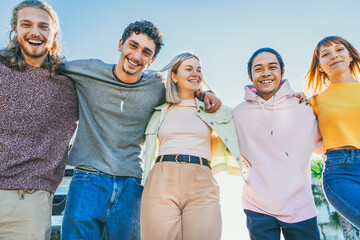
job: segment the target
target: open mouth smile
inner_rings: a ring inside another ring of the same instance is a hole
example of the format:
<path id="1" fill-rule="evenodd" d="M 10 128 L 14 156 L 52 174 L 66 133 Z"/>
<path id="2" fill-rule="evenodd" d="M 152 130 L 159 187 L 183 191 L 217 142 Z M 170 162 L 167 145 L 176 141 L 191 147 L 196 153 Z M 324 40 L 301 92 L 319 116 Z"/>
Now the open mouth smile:
<path id="1" fill-rule="evenodd" d="M 45 42 L 41 40 L 30 39 L 25 40 L 32 46 L 39 46 L 43 44 Z"/>
<path id="2" fill-rule="evenodd" d="M 191 83 L 199 83 L 200 81 L 196 79 L 187 80 Z"/>
<path id="3" fill-rule="evenodd" d="M 128 63 L 129 61 L 130 65 L 134 67 L 141 66 L 141 64 L 139 64 L 129 59 L 128 58 Z"/>
<path id="4" fill-rule="evenodd" d="M 264 84 L 268 84 L 273 82 L 275 80 L 261 80 L 260 83 Z"/>

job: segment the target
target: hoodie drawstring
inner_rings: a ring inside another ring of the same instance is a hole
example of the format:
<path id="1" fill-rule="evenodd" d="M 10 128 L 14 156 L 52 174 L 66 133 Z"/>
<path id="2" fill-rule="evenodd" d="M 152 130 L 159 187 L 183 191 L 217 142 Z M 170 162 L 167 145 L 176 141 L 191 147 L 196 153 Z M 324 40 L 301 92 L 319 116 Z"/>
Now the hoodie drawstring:
<path id="1" fill-rule="evenodd" d="M 285 146 L 282 141 L 280 137 L 277 133 L 277 130 L 275 135 L 275 134 L 275 128 L 271 119 L 268 115 L 263 105 L 259 99 L 261 97 L 257 96 L 256 97 L 256 98 L 262 109 L 271 127 L 271 131 L 270 134 L 276 136 L 282 148 L 286 155 L 287 156 L 289 157 L 289 155 L 285 148 Z M 273 115 L 274 117 L 277 109 L 277 104 L 276 93 L 274 96 L 274 102 L 275 100 L 273 111 Z"/>

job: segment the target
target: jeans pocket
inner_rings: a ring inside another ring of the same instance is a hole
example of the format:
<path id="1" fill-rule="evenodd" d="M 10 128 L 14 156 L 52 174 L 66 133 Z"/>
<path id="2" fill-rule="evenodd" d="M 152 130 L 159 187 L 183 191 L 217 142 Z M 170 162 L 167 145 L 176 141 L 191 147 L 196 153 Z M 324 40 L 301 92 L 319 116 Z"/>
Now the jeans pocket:
<path id="1" fill-rule="evenodd" d="M 89 181 L 93 180 L 96 175 L 97 174 L 86 172 L 87 171 L 75 170 L 72 178 L 72 182 L 75 181 Z"/>
<path id="2" fill-rule="evenodd" d="M 326 170 L 337 169 L 345 167 L 350 163 L 349 158 L 349 157 L 345 155 L 343 156 L 327 156 L 326 163 L 326 167 L 325 165 Z"/>
<path id="3" fill-rule="evenodd" d="M 131 177 L 129 177 L 132 183 L 137 186 L 140 187 L 141 187 L 142 190 L 144 186 L 141 184 L 142 180 L 141 178 Z"/>

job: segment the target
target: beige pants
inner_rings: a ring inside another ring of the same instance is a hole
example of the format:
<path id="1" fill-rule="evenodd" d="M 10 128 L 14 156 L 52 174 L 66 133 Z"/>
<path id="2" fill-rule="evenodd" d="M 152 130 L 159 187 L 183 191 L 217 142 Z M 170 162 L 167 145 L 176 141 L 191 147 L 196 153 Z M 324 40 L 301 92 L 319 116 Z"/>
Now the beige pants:
<path id="1" fill-rule="evenodd" d="M 160 162 L 155 164 L 150 173 L 143 192 L 141 214 L 141 240 L 219 240 L 221 237 L 222 224 L 220 204 L 219 189 L 211 171 L 208 167 L 196 164 L 169 162 Z"/>
<path id="2" fill-rule="evenodd" d="M 39 240 L 50 239 L 51 235 L 51 224 L 52 204 L 53 194 L 47 191 L 37 190 L 32 193 L 24 193 L 23 198 L 18 190 L 0 190 L 0 239 L 3 240 Z"/>

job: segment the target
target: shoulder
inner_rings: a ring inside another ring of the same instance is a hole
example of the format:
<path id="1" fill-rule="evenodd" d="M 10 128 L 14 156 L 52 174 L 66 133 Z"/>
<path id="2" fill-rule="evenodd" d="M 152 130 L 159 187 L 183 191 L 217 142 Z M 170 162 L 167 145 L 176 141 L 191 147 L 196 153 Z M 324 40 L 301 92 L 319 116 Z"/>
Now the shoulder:
<path id="1" fill-rule="evenodd" d="M 100 68 L 107 64 L 102 61 L 99 59 L 78 59 L 80 60 L 66 61 L 65 64 L 65 69 L 67 69 L 77 67 L 87 67 L 87 68 L 91 67 Z"/>
<path id="2" fill-rule="evenodd" d="M 248 108 L 249 104 L 252 104 L 248 102 L 250 101 L 245 101 L 239 104 L 233 109 L 233 113 L 236 114 L 234 113 L 239 113 L 243 111 Z"/>
<path id="3" fill-rule="evenodd" d="M 216 112 L 212 113 L 208 113 L 204 111 L 205 110 L 201 108 L 204 116 L 209 120 L 212 120 L 218 123 L 222 123 L 229 122 L 232 118 L 232 108 L 224 105 L 222 105 Z"/>
<path id="4" fill-rule="evenodd" d="M 160 75 L 156 72 L 151 70 L 147 70 L 142 73 L 143 80 L 156 83 L 160 84 L 159 83 L 163 84 L 163 82 L 161 76 L 162 75 Z"/>

